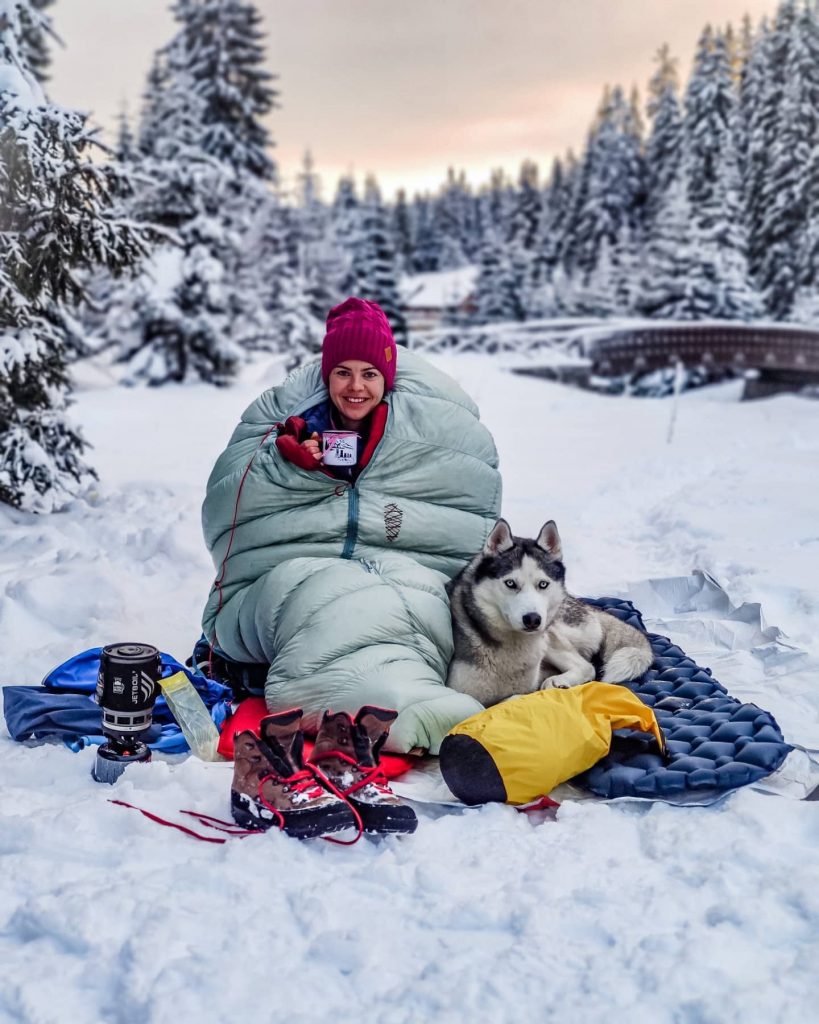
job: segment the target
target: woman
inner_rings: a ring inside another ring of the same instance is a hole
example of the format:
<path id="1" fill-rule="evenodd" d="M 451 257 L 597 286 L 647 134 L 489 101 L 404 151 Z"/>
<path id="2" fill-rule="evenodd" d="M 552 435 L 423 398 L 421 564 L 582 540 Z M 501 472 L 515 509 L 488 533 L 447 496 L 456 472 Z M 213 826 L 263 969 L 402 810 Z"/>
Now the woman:
<path id="1" fill-rule="evenodd" d="M 495 446 L 472 401 L 453 380 L 411 352 L 398 352 L 386 315 L 376 303 L 352 297 L 329 312 L 321 360 L 304 364 L 250 405 L 211 474 L 203 509 L 204 533 L 218 573 L 203 615 L 204 634 L 215 648 L 232 660 L 270 665 L 264 694 L 271 713 L 304 708 L 303 728 L 315 732 L 326 709 L 353 714 L 366 705 L 398 710 L 387 745 L 396 752 L 420 748 L 436 752 L 450 727 L 481 709 L 477 702 L 444 686 L 453 643 L 445 584 L 482 545 L 499 515 L 501 491 Z M 337 469 L 322 465 L 319 435 L 339 427 L 359 434 L 356 466 Z"/>

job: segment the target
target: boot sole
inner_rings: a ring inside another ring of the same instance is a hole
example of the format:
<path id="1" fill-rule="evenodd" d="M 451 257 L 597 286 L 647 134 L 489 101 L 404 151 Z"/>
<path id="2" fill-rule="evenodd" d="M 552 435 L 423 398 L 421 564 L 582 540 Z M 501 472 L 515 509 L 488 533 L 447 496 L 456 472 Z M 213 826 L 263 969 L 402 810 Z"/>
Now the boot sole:
<path id="1" fill-rule="evenodd" d="M 368 834 L 411 834 L 415 832 L 418 826 L 418 820 L 414 812 L 409 808 L 403 808 L 404 813 L 397 813 L 393 810 L 375 805 L 360 803 L 353 799 L 349 801 L 361 817 L 364 832 Z"/>
<path id="2" fill-rule="evenodd" d="M 343 805 L 336 809 L 309 810 L 298 812 L 282 812 L 284 823 L 280 830 L 293 838 L 302 839 L 310 839 L 356 827 L 355 819 L 347 807 Z M 265 820 L 236 805 L 231 808 L 233 820 L 241 827 L 249 830 L 262 832 L 279 827 L 278 820 Z"/>

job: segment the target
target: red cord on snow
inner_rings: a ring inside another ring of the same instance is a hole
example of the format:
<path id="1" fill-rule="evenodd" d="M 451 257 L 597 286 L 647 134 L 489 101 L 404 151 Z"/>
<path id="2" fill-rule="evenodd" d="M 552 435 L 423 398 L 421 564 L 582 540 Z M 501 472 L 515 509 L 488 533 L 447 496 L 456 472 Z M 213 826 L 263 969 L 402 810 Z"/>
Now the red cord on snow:
<path id="1" fill-rule="evenodd" d="M 355 819 L 357 833 L 354 839 L 344 840 L 328 836 L 317 837 L 326 841 L 340 845 L 354 845 L 361 837 L 364 830 L 360 815 L 343 794 L 318 768 L 301 770 L 287 781 L 296 792 L 302 792 L 315 796 L 324 791 L 323 786 L 344 802 L 350 809 Z M 243 838 L 247 836 L 264 834 L 266 830 L 258 829 L 243 829 L 234 822 L 226 821 L 200 812 L 183 809 L 180 813 L 188 815 L 196 819 L 202 826 L 226 833 L 230 837 Z M 158 824 L 176 829 L 189 836 L 198 840 L 211 843 L 224 844 L 228 839 L 202 835 L 183 825 L 163 818 L 139 806 L 117 799 L 108 799 L 113 804 L 136 810 L 150 820 Z M 259 780 L 258 798 L 265 807 L 274 814 L 279 830 L 284 831 L 284 818 L 280 810 L 268 802 L 262 794 L 263 783 L 275 777 L 268 774 Z"/>

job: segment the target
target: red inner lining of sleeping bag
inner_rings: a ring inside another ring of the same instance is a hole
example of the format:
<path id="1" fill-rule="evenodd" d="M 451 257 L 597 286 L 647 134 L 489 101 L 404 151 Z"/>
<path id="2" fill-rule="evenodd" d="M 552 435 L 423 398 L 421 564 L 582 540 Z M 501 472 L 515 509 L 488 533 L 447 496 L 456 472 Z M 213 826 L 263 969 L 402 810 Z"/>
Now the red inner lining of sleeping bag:
<path id="1" fill-rule="evenodd" d="M 270 713 L 263 697 L 250 697 L 241 702 L 231 717 L 226 720 L 223 726 L 217 750 L 221 755 L 229 760 L 234 760 L 234 738 L 236 734 L 248 730 L 254 732 L 258 737 L 261 720 Z M 382 752 L 379 759 L 379 764 L 385 776 L 389 779 L 399 777 L 418 763 L 418 758 L 409 755 Z M 305 738 L 304 755 L 308 758 L 313 746 L 313 740 Z"/>

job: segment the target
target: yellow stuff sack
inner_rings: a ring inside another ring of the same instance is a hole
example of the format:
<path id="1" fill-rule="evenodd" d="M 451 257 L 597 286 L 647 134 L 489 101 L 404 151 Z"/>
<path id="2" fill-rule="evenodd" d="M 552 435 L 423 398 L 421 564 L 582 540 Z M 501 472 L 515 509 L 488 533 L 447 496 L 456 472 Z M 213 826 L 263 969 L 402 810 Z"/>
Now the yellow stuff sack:
<path id="1" fill-rule="evenodd" d="M 556 786 L 588 769 L 609 752 L 613 729 L 629 728 L 653 733 L 661 750 L 665 752 L 665 741 L 653 711 L 624 686 L 591 682 L 567 689 L 547 689 L 502 702 L 467 719 L 451 730 L 440 747 L 440 767 L 448 788 L 464 803 L 475 804 L 493 801 L 523 804 L 550 793 Z"/>

